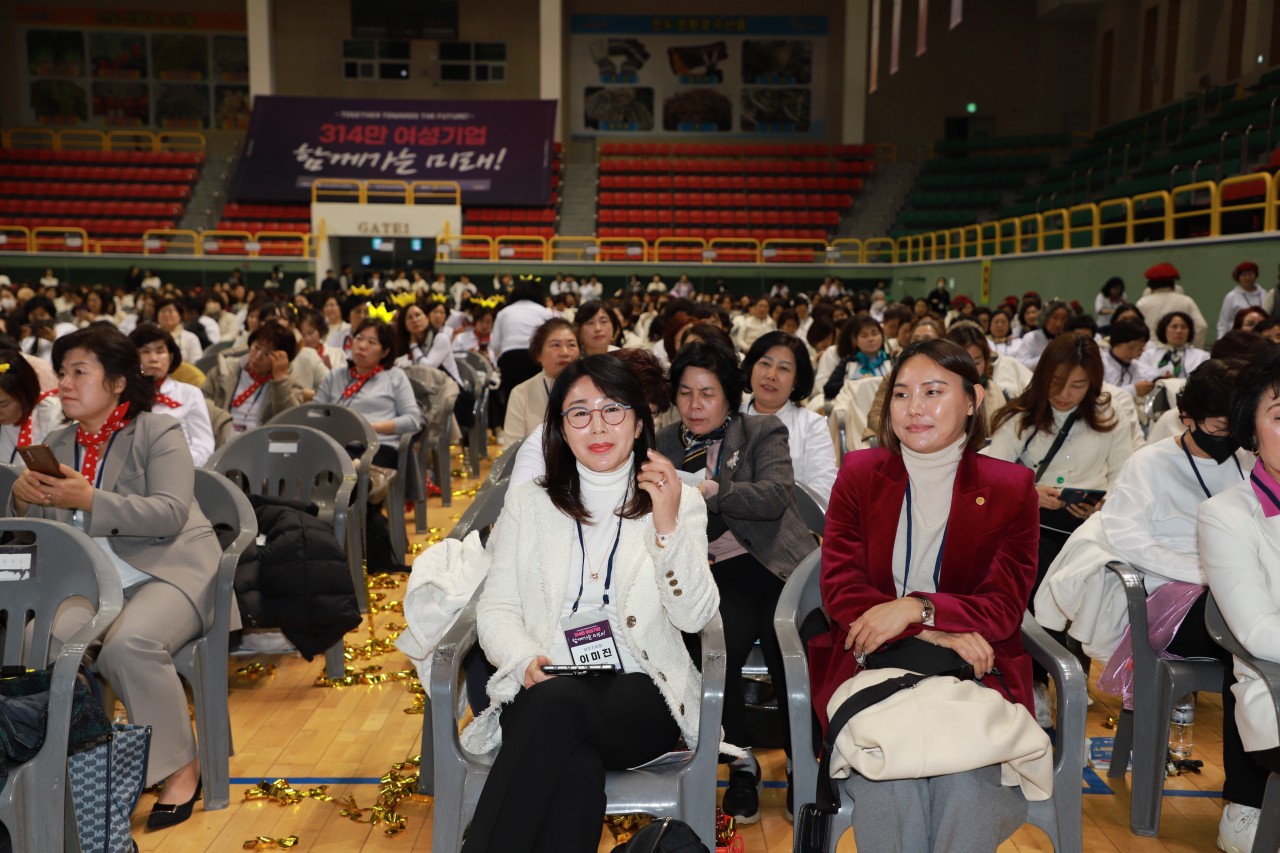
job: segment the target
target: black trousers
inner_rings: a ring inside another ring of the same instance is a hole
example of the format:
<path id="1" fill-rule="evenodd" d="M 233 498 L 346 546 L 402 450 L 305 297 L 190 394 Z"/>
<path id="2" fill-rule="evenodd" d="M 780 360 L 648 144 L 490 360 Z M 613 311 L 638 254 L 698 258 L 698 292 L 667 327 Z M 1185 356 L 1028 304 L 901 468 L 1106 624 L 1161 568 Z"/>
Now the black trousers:
<path id="1" fill-rule="evenodd" d="M 1057 557 L 1071 535 L 1084 522 L 1064 510 L 1051 510 L 1040 508 L 1041 524 L 1038 551 L 1037 575 L 1026 606 L 1034 614 L 1034 599 L 1049 567 Z M 1065 632 L 1049 631 L 1050 636 L 1077 655 L 1087 677 L 1089 670 L 1089 661 L 1074 649 L 1075 643 L 1068 638 Z M 1048 672 L 1037 662 L 1033 661 L 1033 684 L 1047 684 L 1049 680 Z"/>
<path id="2" fill-rule="evenodd" d="M 590 677 L 560 676 L 520 692 L 501 716 L 503 742 L 482 791 L 462 851 L 468 853 L 592 853 L 598 848 L 606 802 L 604 789 L 605 771 L 637 766 L 675 747 L 681 732 L 654 682 L 643 672 Z"/>
<path id="3" fill-rule="evenodd" d="M 503 422 L 510 393 L 518 385 L 539 374 L 540 368 L 527 349 L 522 349 L 506 351 L 498 360 L 497 365 L 501 375 L 501 382 L 497 396 L 501 406 L 499 425 Z"/>
<path id="4" fill-rule="evenodd" d="M 722 722 L 726 741 L 737 746 L 750 746 L 746 720 L 746 705 L 743 687 L 742 669 L 754 644 L 758 639 L 772 681 L 784 727 L 788 756 L 790 752 L 790 734 L 787 710 L 785 677 L 780 649 L 773 626 L 773 617 L 784 583 L 752 556 L 745 554 L 712 564 L 712 572 L 720 592 L 719 612 L 722 618 L 726 648 L 726 671 Z M 686 635 L 686 643 L 695 661 L 701 661 L 700 642 L 697 636 Z"/>
<path id="5" fill-rule="evenodd" d="M 1244 749 L 1235 717 L 1236 700 L 1231 688 L 1235 683 L 1232 656 L 1212 640 L 1205 625 L 1205 612 L 1208 596 L 1203 594 L 1191 608 L 1168 647 L 1168 651 L 1182 657 L 1205 657 L 1218 659 L 1226 668 L 1222 695 L 1223 713 L 1223 761 L 1224 773 L 1223 798 L 1228 801 L 1253 808 L 1261 808 L 1267 780 L 1272 771 L 1280 772 L 1280 748 L 1257 752 L 1248 752 Z"/>

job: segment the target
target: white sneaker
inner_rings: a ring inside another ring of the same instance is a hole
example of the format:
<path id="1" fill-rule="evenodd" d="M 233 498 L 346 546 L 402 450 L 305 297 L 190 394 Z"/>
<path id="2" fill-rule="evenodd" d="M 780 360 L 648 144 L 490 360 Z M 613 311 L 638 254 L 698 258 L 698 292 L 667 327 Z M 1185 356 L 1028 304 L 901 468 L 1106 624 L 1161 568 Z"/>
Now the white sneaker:
<path id="1" fill-rule="evenodd" d="M 1036 723 L 1043 728 L 1049 728 L 1055 725 L 1050 704 L 1048 685 L 1036 683 L 1033 689 Z"/>
<path id="2" fill-rule="evenodd" d="M 1251 853 L 1260 815 L 1260 809 L 1240 805 L 1233 803 L 1227 803 L 1220 820 L 1217 842 L 1218 848 L 1226 853 Z"/>

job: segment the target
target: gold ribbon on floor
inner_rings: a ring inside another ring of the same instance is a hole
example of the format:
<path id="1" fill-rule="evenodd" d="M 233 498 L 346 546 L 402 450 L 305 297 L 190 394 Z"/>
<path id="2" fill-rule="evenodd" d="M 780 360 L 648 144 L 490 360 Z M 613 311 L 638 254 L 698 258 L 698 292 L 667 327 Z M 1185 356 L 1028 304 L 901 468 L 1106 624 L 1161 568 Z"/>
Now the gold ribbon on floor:
<path id="1" fill-rule="evenodd" d="M 411 668 L 403 670 L 383 672 L 381 665 L 369 665 L 358 671 L 355 667 L 350 666 L 344 667 L 345 675 L 340 678 L 329 678 L 323 673 L 317 677 L 313 683 L 314 687 L 340 687 L 362 685 L 372 685 L 416 679 L 417 675 L 415 669 Z"/>
<path id="2" fill-rule="evenodd" d="M 632 813 L 628 814 L 612 815 L 605 816 L 604 821 L 606 827 L 614 838 L 615 844 L 619 845 L 627 842 L 641 829 L 653 822 L 653 817 L 649 815 L 640 813 Z"/>
<path id="3" fill-rule="evenodd" d="M 252 680 L 275 675 L 276 666 L 273 664 L 255 661 L 235 670 L 235 674 L 236 678 Z"/>
<path id="4" fill-rule="evenodd" d="M 265 836 L 260 836 L 244 841 L 242 848 L 248 850 L 264 850 L 287 849 L 294 847 L 298 842 L 298 836 L 290 836 L 279 838 L 273 838 Z"/>
<path id="5" fill-rule="evenodd" d="M 273 781 L 263 780 L 245 791 L 245 800 L 264 799 L 284 805 L 291 805 L 308 798 L 326 802 L 333 802 L 333 797 L 327 794 L 328 785 L 321 785 L 302 791 L 293 788 L 287 779 L 280 778 Z"/>

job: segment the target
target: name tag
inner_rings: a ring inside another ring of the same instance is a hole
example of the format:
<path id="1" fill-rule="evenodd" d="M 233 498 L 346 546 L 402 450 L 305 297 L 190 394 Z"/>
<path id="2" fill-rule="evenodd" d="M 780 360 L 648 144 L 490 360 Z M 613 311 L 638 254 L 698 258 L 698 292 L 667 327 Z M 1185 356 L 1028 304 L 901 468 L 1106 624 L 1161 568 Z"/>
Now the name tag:
<path id="1" fill-rule="evenodd" d="M 571 662 L 576 665 L 593 665 L 608 664 L 619 670 L 623 669 L 609 620 L 602 610 L 580 611 L 562 619 L 562 627 L 571 658 Z"/>

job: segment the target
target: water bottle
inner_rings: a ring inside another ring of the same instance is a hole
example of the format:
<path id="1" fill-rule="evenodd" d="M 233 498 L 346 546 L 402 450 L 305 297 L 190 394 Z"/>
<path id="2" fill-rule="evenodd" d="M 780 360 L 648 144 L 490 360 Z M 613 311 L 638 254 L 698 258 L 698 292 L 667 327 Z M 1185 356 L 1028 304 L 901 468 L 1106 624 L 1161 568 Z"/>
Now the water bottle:
<path id="1" fill-rule="evenodd" d="M 1195 699 L 1194 694 L 1187 694 L 1176 703 L 1171 714 L 1169 742 L 1168 748 L 1173 760 L 1183 760 L 1191 758 L 1193 750 L 1193 728 L 1195 713 Z"/>

